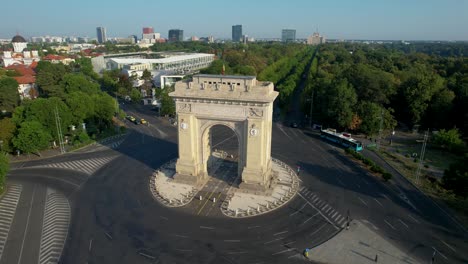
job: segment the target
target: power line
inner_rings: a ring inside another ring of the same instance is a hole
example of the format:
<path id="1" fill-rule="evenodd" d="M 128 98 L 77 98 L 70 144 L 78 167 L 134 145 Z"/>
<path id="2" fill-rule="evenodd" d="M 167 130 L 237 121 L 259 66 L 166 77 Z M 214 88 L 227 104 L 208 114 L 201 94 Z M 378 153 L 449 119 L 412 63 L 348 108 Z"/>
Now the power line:
<path id="1" fill-rule="evenodd" d="M 420 180 L 420 174 L 425 153 L 426 149 L 427 142 L 429 131 L 428 129 L 425 133 L 424 138 L 424 139 L 420 155 L 419 163 L 417 168 L 416 175 L 416 183 L 419 184 Z"/>
<path id="2" fill-rule="evenodd" d="M 61 122 L 60 117 L 58 112 L 58 108 L 56 107 L 54 112 L 56 121 L 57 131 L 58 138 L 59 142 L 60 150 L 62 154 L 66 152 L 64 144 L 62 131 L 61 126 Z"/>

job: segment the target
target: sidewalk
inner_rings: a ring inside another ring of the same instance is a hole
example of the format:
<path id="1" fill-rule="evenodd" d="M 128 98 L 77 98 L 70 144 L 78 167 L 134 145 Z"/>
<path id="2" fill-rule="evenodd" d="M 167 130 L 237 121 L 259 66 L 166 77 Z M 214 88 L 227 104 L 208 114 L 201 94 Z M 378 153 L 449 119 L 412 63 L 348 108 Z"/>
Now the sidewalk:
<path id="1" fill-rule="evenodd" d="M 395 247 L 371 229 L 359 221 L 353 221 L 350 226 L 349 230 L 344 229 L 334 237 L 318 247 L 310 249 L 309 254 L 309 259 L 314 262 L 333 264 L 341 264 L 345 263 L 350 264 L 359 264 L 374 263 L 389 264 L 402 263 L 411 264 L 420 263 L 406 254 L 406 253 Z"/>

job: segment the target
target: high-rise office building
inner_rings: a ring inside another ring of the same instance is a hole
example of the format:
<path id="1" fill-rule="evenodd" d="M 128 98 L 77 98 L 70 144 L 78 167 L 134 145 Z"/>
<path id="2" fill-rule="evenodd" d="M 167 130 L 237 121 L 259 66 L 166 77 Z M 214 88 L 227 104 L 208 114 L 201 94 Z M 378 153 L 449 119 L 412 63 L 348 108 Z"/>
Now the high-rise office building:
<path id="1" fill-rule="evenodd" d="M 150 34 L 154 33 L 154 31 L 153 27 L 143 27 L 142 32 L 143 30 L 143 34 Z"/>
<path id="2" fill-rule="evenodd" d="M 170 31 L 169 29 L 168 40 L 171 42 L 183 41 L 183 30 L 177 29 L 171 29 Z"/>
<path id="3" fill-rule="evenodd" d="M 97 32 L 97 37 L 98 43 L 100 43 L 101 44 L 106 42 L 107 41 L 106 34 L 106 29 L 103 27 L 98 27 L 96 28 Z"/>
<path id="4" fill-rule="evenodd" d="M 294 42 L 296 39 L 296 30 L 292 29 L 283 29 L 282 32 L 282 42 Z"/>
<path id="5" fill-rule="evenodd" d="M 242 25 L 233 25 L 232 28 L 232 41 L 235 42 L 240 42 L 242 39 Z"/>

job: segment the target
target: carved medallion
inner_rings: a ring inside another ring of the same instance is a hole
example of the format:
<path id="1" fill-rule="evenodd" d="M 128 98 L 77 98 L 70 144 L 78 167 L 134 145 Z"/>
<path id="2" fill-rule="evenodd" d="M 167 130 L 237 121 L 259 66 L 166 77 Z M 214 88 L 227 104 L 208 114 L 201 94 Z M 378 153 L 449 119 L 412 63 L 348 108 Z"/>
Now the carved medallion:
<path id="1" fill-rule="evenodd" d="M 179 104 L 178 107 L 178 111 L 183 112 L 191 112 L 191 104 L 183 103 L 184 104 Z"/>
<path id="2" fill-rule="evenodd" d="M 184 122 L 183 121 L 180 125 L 180 127 L 182 130 L 186 130 L 188 128 L 188 124 Z"/>

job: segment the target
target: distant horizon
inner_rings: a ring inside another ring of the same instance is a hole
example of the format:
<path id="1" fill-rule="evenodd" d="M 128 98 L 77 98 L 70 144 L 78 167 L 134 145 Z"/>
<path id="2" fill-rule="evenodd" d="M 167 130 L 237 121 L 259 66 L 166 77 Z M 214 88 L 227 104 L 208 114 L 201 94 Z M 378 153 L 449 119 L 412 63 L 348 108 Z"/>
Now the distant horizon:
<path id="1" fill-rule="evenodd" d="M 192 36 L 203 37 L 212 36 L 218 39 L 230 39 L 232 25 L 242 25 L 242 34 L 259 39 L 281 38 L 281 29 L 295 29 L 297 38 L 304 39 L 317 31 L 328 39 L 363 40 L 372 40 L 443 41 L 468 41 L 468 15 L 468 1 L 458 0 L 419 0 L 411 1 L 397 0 L 390 2 L 367 0 L 356 2 L 341 0 L 333 0 L 325 2 L 296 0 L 297 1 L 261 0 L 255 1 L 239 0 L 235 2 L 221 3 L 209 0 L 200 0 L 195 3 L 189 1 L 156 3 L 136 0 L 131 3 L 105 0 L 97 2 L 89 0 L 82 0 L 79 6 L 74 6 L 54 0 L 39 4 L 31 0 L 22 0 L 21 14 L 26 14 L 20 18 L 16 12 L 3 12 L 3 21 L 0 25 L 0 39 L 9 39 L 18 33 L 26 38 L 38 36 L 71 36 L 96 38 L 96 27 L 105 27 L 109 38 L 137 35 L 140 39 L 143 27 L 152 27 L 166 39 L 169 29 L 178 28 L 184 30 L 184 39 Z M 1 6 L 6 10 L 17 10 L 17 3 L 8 0 Z"/>

